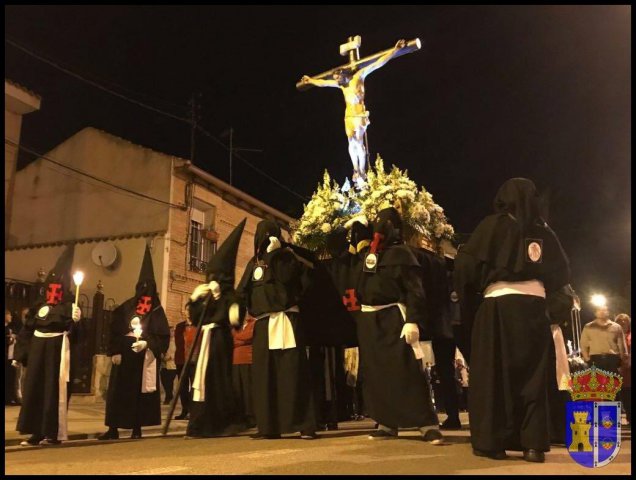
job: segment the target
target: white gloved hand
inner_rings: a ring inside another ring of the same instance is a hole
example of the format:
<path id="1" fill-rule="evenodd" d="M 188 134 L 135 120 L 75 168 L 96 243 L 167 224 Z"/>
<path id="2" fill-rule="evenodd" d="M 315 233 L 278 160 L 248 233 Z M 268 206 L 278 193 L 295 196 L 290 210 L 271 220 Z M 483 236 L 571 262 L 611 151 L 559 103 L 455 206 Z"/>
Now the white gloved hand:
<path id="1" fill-rule="evenodd" d="M 221 288 L 219 283 L 213 280 L 209 284 L 210 291 L 212 292 L 212 297 L 213 295 L 214 300 L 218 300 L 221 296 Z"/>
<path id="2" fill-rule="evenodd" d="M 134 352 L 137 353 L 147 348 L 147 342 L 144 340 L 140 340 L 134 343 L 133 343 L 131 347 Z"/>
<path id="3" fill-rule="evenodd" d="M 208 284 L 201 284 L 196 287 L 190 297 L 192 301 L 196 301 L 201 297 L 207 294 L 210 290 L 210 285 Z"/>
<path id="4" fill-rule="evenodd" d="M 276 237 L 271 236 L 270 238 L 269 236 L 269 244 L 266 250 L 269 253 L 277 249 L 281 248 L 281 244 L 280 240 Z"/>
<path id="5" fill-rule="evenodd" d="M 419 341 L 419 329 L 416 323 L 405 323 L 401 333 L 400 338 L 405 337 L 406 343 L 410 345 L 414 344 Z"/>
<path id="6" fill-rule="evenodd" d="M 112 364 L 115 365 L 120 365 L 122 361 L 122 355 L 120 354 L 116 354 L 111 357 Z"/>
<path id="7" fill-rule="evenodd" d="M 81 316 L 81 309 L 75 304 L 73 304 L 72 307 L 72 317 L 73 321 L 77 322 L 80 320 Z"/>
<path id="8" fill-rule="evenodd" d="M 21 363 L 16 360 L 12 360 L 11 365 L 11 366 L 16 368 L 20 367 Z"/>

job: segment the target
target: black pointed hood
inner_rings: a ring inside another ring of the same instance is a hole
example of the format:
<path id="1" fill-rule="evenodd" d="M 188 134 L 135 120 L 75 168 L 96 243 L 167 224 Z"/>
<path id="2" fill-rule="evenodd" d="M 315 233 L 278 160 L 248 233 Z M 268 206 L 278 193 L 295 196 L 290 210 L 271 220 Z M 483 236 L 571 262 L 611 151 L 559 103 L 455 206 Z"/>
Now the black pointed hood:
<path id="1" fill-rule="evenodd" d="M 495 199 L 494 205 L 496 213 L 488 216 L 480 223 L 467 241 L 458 252 L 470 255 L 494 268 L 505 270 L 516 274 L 535 275 L 529 278 L 541 278 L 543 268 L 550 268 L 555 271 L 559 269 L 569 272 L 569 262 L 556 235 L 542 218 L 542 203 L 534 183 L 530 180 L 523 178 L 513 178 L 506 181 L 500 188 Z M 540 262 L 529 257 L 530 247 L 533 243 L 540 247 Z M 568 278 L 555 287 L 559 288 L 569 282 Z"/>
<path id="2" fill-rule="evenodd" d="M 275 237 L 281 240 L 281 230 L 278 224 L 271 220 L 263 220 L 258 223 L 254 239 L 254 254 L 257 258 L 261 256 L 269 243 L 269 237 Z"/>
<path id="3" fill-rule="evenodd" d="M 65 303 L 74 299 L 72 291 L 73 284 L 72 273 L 72 267 L 74 256 L 74 245 L 69 245 L 63 253 L 61 254 L 52 270 L 49 273 L 45 281 L 45 291 L 43 301 L 49 304 Z"/>
<path id="4" fill-rule="evenodd" d="M 373 226 L 374 232 L 374 238 L 371 248 L 373 252 L 382 250 L 390 246 L 398 243 L 402 243 L 402 221 L 399 213 L 395 208 L 391 207 L 380 211 L 378 214 Z"/>
<path id="5" fill-rule="evenodd" d="M 146 296 L 155 297 L 157 296 L 156 282 L 150 249 L 148 245 L 146 245 L 144 256 L 136 288 L 136 297 Z"/>
<path id="6" fill-rule="evenodd" d="M 516 218 L 523 232 L 539 220 L 541 216 L 541 201 L 535 185 L 531 180 L 524 178 L 511 178 L 505 182 L 500 188 L 496 196 L 494 203 L 495 212 L 509 214 Z"/>
<path id="7" fill-rule="evenodd" d="M 234 288 L 235 276 L 236 258 L 242 234 L 246 223 L 246 218 L 240 224 L 236 226 L 209 261 L 207 271 L 207 281 L 209 282 L 213 280 L 217 281 L 223 288 Z"/>

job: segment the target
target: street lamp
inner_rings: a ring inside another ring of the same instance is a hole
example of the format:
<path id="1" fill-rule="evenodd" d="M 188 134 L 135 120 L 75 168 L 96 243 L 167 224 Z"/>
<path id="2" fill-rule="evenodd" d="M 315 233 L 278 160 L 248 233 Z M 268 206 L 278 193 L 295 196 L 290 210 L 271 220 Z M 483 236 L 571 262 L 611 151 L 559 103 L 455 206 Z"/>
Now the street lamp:
<path id="1" fill-rule="evenodd" d="M 598 308 L 606 307 L 607 305 L 607 300 L 605 296 L 601 294 L 595 294 L 591 296 L 591 304 Z"/>

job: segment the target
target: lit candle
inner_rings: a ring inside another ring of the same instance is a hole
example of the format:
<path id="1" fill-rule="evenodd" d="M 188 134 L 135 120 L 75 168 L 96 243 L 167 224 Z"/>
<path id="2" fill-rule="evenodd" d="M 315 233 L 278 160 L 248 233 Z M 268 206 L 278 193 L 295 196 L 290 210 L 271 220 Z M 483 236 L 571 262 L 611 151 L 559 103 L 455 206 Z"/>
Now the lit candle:
<path id="1" fill-rule="evenodd" d="M 133 333 L 138 341 L 142 333 L 141 322 L 139 317 L 134 317 L 131 322 L 131 326 L 133 330 Z"/>
<path id="2" fill-rule="evenodd" d="M 84 279 L 84 273 L 80 271 L 76 271 L 73 276 L 73 279 L 76 286 L 75 305 L 78 305 L 79 295 L 79 288 L 82 283 Z"/>

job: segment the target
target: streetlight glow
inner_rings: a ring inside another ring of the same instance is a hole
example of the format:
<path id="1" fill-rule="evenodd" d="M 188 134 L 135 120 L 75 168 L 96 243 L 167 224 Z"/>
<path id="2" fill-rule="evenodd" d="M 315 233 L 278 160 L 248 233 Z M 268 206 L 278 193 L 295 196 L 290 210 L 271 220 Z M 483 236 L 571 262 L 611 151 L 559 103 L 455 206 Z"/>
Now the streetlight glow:
<path id="1" fill-rule="evenodd" d="M 591 302 L 595 307 L 599 308 L 606 307 L 607 305 L 607 300 L 605 296 L 601 294 L 594 294 L 593 296 L 592 294 Z"/>

